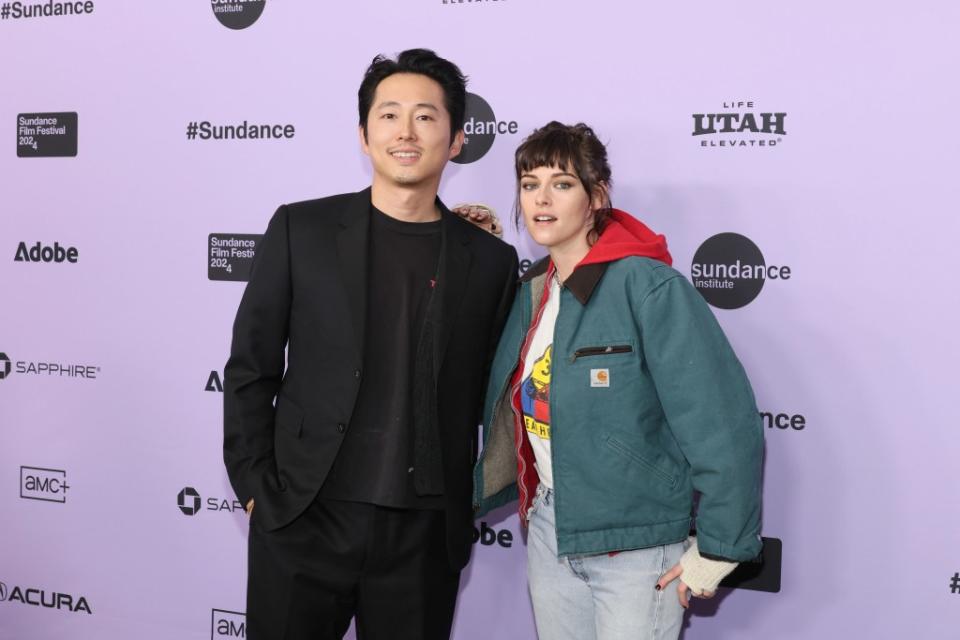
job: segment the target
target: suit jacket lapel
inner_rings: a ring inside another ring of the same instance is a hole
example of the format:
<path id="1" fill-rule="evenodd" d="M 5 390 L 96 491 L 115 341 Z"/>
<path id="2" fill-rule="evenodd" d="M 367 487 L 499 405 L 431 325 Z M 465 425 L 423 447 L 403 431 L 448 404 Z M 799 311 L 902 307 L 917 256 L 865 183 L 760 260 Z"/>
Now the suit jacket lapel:
<path id="1" fill-rule="evenodd" d="M 438 334 L 434 344 L 434 377 L 439 374 L 446 348 L 450 338 L 457 312 L 464 296 L 472 261 L 472 253 L 470 249 L 470 240 L 464 225 L 469 224 L 461 220 L 449 211 L 438 198 L 438 205 L 441 210 L 443 237 L 438 277 L 438 283 L 441 299 L 438 320 Z"/>
<path id="2" fill-rule="evenodd" d="M 342 213 L 339 221 L 340 230 L 337 236 L 337 251 L 341 277 L 347 300 L 359 356 L 362 358 L 365 330 L 367 286 L 368 240 L 371 201 L 370 196 L 370 187 L 356 194 Z"/>

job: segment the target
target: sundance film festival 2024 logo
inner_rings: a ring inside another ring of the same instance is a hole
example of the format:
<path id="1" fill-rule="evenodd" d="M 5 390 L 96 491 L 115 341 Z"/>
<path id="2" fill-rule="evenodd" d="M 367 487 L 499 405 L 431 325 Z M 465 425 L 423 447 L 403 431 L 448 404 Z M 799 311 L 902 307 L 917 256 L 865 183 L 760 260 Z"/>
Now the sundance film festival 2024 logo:
<path id="1" fill-rule="evenodd" d="M 52 157 L 76 157 L 78 150 L 78 112 L 38 112 L 36 113 L 20 113 L 17 117 L 17 156 L 21 158 Z"/>
<path id="2" fill-rule="evenodd" d="M 251 26 L 258 20 L 265 7 L 265 0 L 211 0 L 211 6 L 214 14 L 218 21 L 224 26 L 234 30 L 241 30 Z"/>
<path id="3" fill-rule="evenodd" d="M 262 239 L 263 234 L 210 233 L 208 237 L 208 261 L 207 272 L 209 280 L 230 281 L 248 281 L 256 250 Z"/>
<path id="4" fill-rule="evenodd" d="M 514 121 L 505 121 L 497 119 L 489 103 L 478 95 L 467 92 L 466 97 L 466 103 L 464 129 L 464 143 L 460 152 L 452 161 L 459 164 L 469 164 L 481 159 L 491 149 L 498 134 L 515 135 L 518 131 L 518 123 Z"/>
<path id="5" fill-rule="evenodd" d="M 787 134 L 785 127 L 787 112 L 756 111 L 752 100 L 722 102 L 723 111 L 714 113 L 694 113 L 692 136 L 697 137 L 704 148 L 727 148 L 774 147 L 781 143 Z"/>
<path id="6" fill-rule="evenodd" d="M 790 280 L 792 273 L 790 266 L 767 265 L 764 257 L 758 246 L 751 239 L 736 233 L 720 233 L 706 240 L 696 251 L 691 268 L 691 278 L 694 285 L 709 304 L 720 309 L 736 309 L 746 306 L 758 296 L 767 280 Z"/>

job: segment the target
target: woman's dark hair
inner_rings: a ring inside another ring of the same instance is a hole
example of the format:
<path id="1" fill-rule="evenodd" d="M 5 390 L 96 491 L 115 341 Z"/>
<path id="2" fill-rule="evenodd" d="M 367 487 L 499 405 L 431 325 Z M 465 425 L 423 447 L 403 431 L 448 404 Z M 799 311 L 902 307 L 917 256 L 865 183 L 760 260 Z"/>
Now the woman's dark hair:
<path id="1" fill-rule="evenodd" d="M 462 130 L 465 117 L 466 89 L 467 79 L 456 65 L 427 49 L 411 49 L 401 52 L 395 61 L 382 55 L 376 56 L 366 71 L 358 92 L 359 122 L 366 139 L 368 117 L 377 87 L 381 81 L 396 73 L 408 73 L 424 75 L 438 83 L 443 90 L 446 109 L 450 115 L 451 137 L 451 145 L 457 132 Z"/>
<path id="2" fill-rule="evenodd" d="M 556 166 L 562 170 L 576 174 L 592 202 L 598 190 L 603 191 L 605 198 L 604 206 L 594 211 L 593 227 L 588 234 L 589 245 L 594 244 L 610 219 L 611 207 L 609 192 L 611 185 L 611 170 L 608 162 L 606 148 L 589 126 L 583 123 L 568 125 L 553 121 L 535 131 L 522 142 L 515 152 L 515 166 L 517 182 L 517 194 L 514 215 L 517 228 L 522 214 L 521 210 L 519 185 L 521 176 L 537 168 Z"/>

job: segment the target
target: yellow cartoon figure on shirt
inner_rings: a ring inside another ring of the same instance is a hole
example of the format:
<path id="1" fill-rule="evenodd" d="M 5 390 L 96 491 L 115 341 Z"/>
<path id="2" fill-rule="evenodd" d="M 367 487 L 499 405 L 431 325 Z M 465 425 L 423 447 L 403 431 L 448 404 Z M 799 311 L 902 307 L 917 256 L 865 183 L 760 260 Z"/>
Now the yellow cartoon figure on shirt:
<path id="1" fill-rule="evenodd" d="M 550 425 L 549 394 L 551 375 L 552 344 L 545 351 L 534 363 L 531 373 L 523 382 L 521 389 L 521 404 L 526 430 L 542 439 L 550 440 Z"/>

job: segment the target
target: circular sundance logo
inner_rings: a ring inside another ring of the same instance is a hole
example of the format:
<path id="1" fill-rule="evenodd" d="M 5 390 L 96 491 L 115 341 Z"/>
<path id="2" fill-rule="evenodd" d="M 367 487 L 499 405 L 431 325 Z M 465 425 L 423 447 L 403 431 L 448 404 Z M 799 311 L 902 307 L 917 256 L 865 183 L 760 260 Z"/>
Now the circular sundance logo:
<path id="1" fill-rule="evenodd" d="M 10 374 L 11 370 L 11 363 L 8 357 L 5 353 L 0 353 L 0 380 L 4 379 Z"/>
<path id="2" fill-rule="evenodd" d="M 791 274 L 790 267 L 767 266 L 763 255 L 758 246 L 750 239 L 740 234 L 728 232 L 715 235 L 705 241 L 696 251 L 691 268 L 692 282 L 708 303 L 715 307 L 723 309 L 736 309 L 746 306 L 758 296 L 767 279 L 789 279 Z"/>
<path id="3" fill-rule="evenodd" d="M 482 158 L 491 148 L 498 133 L 509 134 L 517 134 L 519 124 L 515 121 L 498 121 L 489 103 L 480 96 L 467 92 L 466 97 L 466 103 L 464 129 L 464 143 L 460 152 L 452 161 L 461 164 L 466 164 L 474 162 Z"/>
<path id="4" fill-rule="evenodd" d="M 211 0 L 211 5 L 215 16 L 222 25 L 235 30 L 245 29 L 255 23 L 263 12 L 266 0 Z"/>

